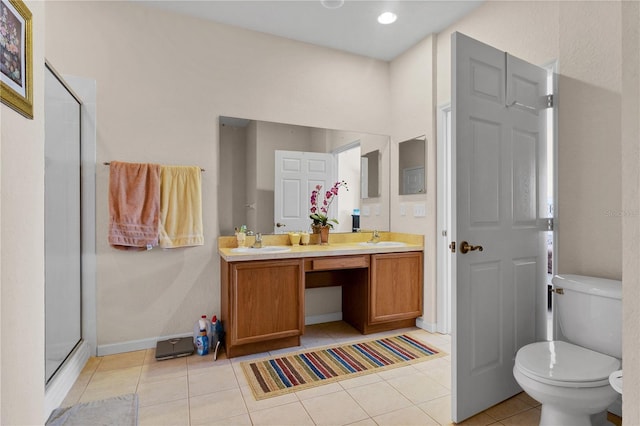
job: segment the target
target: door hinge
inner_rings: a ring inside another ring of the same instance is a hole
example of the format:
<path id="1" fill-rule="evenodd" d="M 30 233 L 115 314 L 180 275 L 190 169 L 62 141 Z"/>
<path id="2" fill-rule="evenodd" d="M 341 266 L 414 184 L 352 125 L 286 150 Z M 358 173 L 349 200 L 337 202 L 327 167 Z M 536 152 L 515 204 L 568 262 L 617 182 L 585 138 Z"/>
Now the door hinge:
<path id="1" fill-rule="evenodd" d="M 553 108 L 554 106 L 554 95 L 552 94 L 548 94 L 546 97 L 546 107 L 549 108 Z"/>
<path id="2" fill-rule="evenodd" d="M 544 231 L 554 231 L 554 218 L 543 218 L 538 220 L 538 229 Z"/>

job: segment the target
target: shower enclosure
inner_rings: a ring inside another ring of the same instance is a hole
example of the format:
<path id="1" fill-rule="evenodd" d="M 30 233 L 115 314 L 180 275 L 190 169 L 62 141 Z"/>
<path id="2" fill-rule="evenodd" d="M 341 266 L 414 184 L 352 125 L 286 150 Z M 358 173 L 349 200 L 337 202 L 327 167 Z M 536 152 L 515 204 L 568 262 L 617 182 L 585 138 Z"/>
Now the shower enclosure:
<path id="1" fill-rule="evenodd" d="M 81 102 L 73 93 L 51 67 L 47 65 L 45 73 L 45 383 L 48 383 L 81 341 L 82 337 L 81 304 L 82 273 L 81 228 L 81 137 L 80 118 Z"/>

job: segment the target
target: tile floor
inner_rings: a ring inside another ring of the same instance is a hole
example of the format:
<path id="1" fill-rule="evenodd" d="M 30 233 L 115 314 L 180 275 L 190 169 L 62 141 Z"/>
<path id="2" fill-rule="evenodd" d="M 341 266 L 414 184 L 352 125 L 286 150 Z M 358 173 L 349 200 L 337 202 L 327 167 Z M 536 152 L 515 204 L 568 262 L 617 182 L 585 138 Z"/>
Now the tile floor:
<path id="1" fill-rule="evenodd" d="M 135 392 L 139 397 L 139 425 L 148 425 L 450 425 L 450 356 L 329 384 L 259 401 L 255 401 L 240 367 L 240 361 L 253 357 L 267 357 L 267 353 L 229 359 L 223 355 L 214 362 L 211 355 L 202 357 L 196 355 L 171 360 L 155 361 L 153 349 L 145 350 L 90 359 L 65 400 L 63 406 Z M 538 425 L 541 408 L 536 401 L 522 393 L 477 415 L 461 424 L 476 425 Z M 306 327 L 302 342 L 303 347 L 315 347 L 379 336 L 375 335 L 363 336 L 343 321 Z M 433 334 L 417 328 L 412 328 L 383 334 L 406 332 L 449 353 L 451 349 L 450 336 Z M 286 351 L 302 349 L 292 348 Z"/>

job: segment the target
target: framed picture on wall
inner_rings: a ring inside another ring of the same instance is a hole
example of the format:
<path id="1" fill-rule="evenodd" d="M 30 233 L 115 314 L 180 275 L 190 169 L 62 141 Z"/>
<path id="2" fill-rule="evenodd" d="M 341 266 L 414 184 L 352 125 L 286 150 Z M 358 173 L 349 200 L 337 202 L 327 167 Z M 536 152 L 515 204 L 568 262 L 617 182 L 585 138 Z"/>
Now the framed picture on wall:
<path id="1" fill-rule="evenodd" d="M 33 118 L 33 86 L 32 27 L 32 15 L 22 0 L 0 0 L 0 65 L 1 101 L 12 108 L 29 118 Z"/>

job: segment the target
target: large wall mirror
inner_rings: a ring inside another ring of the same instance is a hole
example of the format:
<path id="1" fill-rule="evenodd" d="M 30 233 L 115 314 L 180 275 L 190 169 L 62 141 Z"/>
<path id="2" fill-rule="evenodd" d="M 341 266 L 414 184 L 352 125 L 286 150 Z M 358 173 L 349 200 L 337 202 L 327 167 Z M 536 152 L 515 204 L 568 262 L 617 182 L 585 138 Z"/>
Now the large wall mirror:
<path id="1" fill-rule="evenodd" d="M 288 158 L 311 158 L 314 164 L 326 164 L 314 160 L 318 158 L 326 158 L 331 179 L 326 181 L 345 180 L 348 185 L 348 192 L 342 187 L 329 215 L 339 221 L 332 232 L 352 232 L 352 211 L 360 209 L 360 229 L 389 231 L 390 227 L 389 209 L 390 141 L 388 136 L 231 117 L 221 116 L 219 120 L 219 162 L 220 184 L 218 194 L 218 206 L 220 235 L 233 235 L 234 228 L 246 225 L 250 230 L 266 234 L 308 229 L 312 223 L 309 218 L 310 190 L 316 184 L 311 181 L 302 185 L 300 202 L 293 202 L 277 192 L 296 184 L 282 180 L 281 171 L 296 162 Z M 288 217 L 300 217 L 298 224 L 275 219 L 278 214 Z M 366 160 L 366 194 L 362 193 L 362 166 Z M 309 174 L 324 170 L 324 166 L 313 168 Z M 287 155 L 281 164 L 282 153 Z"/>
<path id="2" fill-rule="evenodd" d="M 426 175 L 425 171 L 426 155 L 426 136 L 421 136 L 399 143 L 399 195 L 421 194 L 426 192 Z"/>

